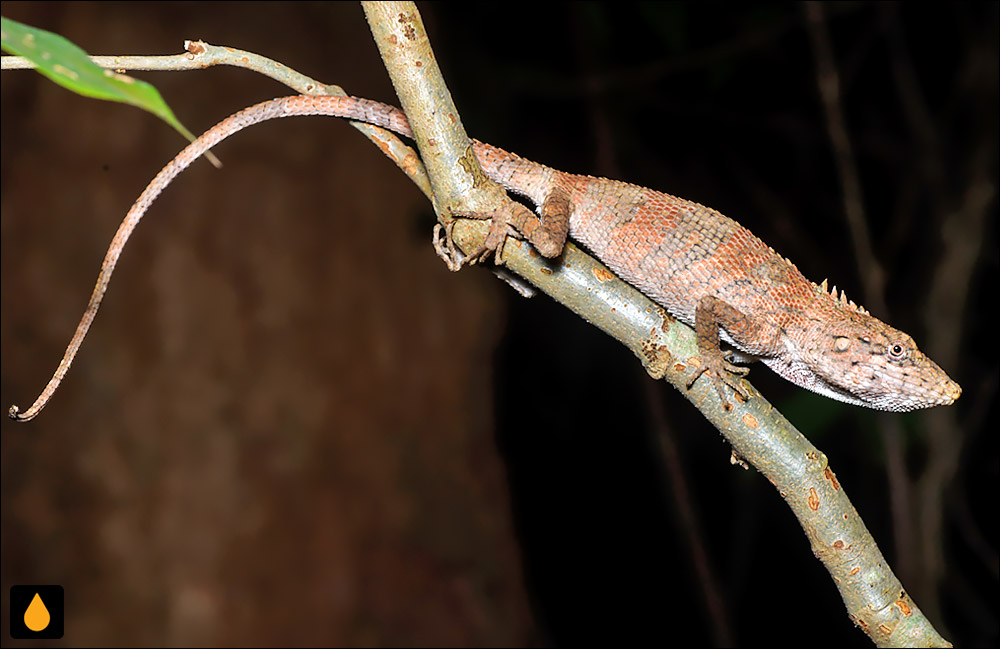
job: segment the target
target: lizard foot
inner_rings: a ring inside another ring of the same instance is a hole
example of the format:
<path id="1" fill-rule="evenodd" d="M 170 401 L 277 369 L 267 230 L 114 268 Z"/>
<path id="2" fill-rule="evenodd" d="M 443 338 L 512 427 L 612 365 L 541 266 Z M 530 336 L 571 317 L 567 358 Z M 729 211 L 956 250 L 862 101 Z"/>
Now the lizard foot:
<path id="1" fill-rule="evenodd" d="M 455 222 L 451 221 L 448 225 L 435 224 L 432 237 L 432 242 L 436 253 L 450 271 L 455 272 L 459 271 L 464 266 L 468 259 L 466 255 L 460 251 L 454 243 L 452 233 Z"/>
<path id="2" fill-rule="evenodd" d="M 712 379 L 724 408 L 728 411 L 733 408 L 726 395 L 724 386 L 728 386 L 740 396 L 744 402 L 749 400 L 750 396 L 746 390 L 736 382 L 733 375 L 744 376 L 750 371 L 748 367 L 736 365 L 729 361 L 720 350 L 715 354 L 700 353 L 701 366 L 689 380 L 686 387 L 690 389 L 693 385 L 703 374 Z"/>
<path id="3" fill-rule="evenodd" d="M 456 220 L 452 220 L 447 225 L 436 224 L 433 233 L 433 244 L 437 254 L 451 271 L 455 272 L 467 265 L 473 265 L 486 262 L 492 254 L 494 265 L 503 266 L 502 254 L 505 241 L 508 236 L 518 237 L 518 232 L 510 223 L 510 217 L 501 210 L 486 216 L 484 220 L 489 220 L 490 224 L 489 232 L 483 242 L 469 254 L 465 254 L 455 245 L 453 236 Z"/>
<path id="4" fill-rule="evenodd" d="M 498 266 L 503 266 L 502 254 L 504 245 L 508 236 L 527 240 L 543 257 L 556 258 L 562 253 L 568 232 L 571 204 L 569 191 L 562 187 L 554 187 L 540 206 L 540 212 L 537 216 L 523 204 L 510 200 L 505 201 L 501 207 L 474 213 L 454 213 L 453 216 L 486 220 L 490 222 L 489 231 L 483 242 L 468 255 L 463 255 L 454 245 L 453 236 L 454 220 L 443 227 L 436 225 L 434 233 L 434 248 L 450 270 L 456 271 L 467 265 L 485 262 L 493 253 L 493 263 Z"/>

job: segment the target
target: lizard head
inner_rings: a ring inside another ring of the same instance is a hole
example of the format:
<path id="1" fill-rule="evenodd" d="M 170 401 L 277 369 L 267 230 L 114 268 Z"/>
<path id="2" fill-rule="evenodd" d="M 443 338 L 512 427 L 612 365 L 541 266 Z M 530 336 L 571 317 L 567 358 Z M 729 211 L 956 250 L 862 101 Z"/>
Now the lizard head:
<path id="1" fill-rule="evenodd" d="M 879 320 L 841 295 L 826 293 L 825 284 L 817 290 L 826 296 L 825 304 L 831 311 L 827 317 L 813 319 L 802 345 L 795 355 L 799 360 L 787 363 L 781 368 L 771 367 L 787 378 L 809 389 L 835 399 L 875 409 L 900 412 L 953 403 L 961 395 L 961 387 L 934 362 L 920 351 L 911 337 Z"/>

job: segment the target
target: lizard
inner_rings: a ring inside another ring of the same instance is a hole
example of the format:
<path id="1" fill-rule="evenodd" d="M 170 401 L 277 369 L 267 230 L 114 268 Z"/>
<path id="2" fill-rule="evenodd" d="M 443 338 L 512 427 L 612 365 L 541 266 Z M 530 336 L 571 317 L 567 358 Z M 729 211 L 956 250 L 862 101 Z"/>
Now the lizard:
<path id="1" fill-rule="evenodd" d="M 733 376 L 746 375 L 748 362 L 760 361 L 791 383 L 839 401 L 880 410 L 902 412 L 955 402 L 962 388 L 918 348 L 910 336 L 879 320 L 832 287 L 807 280 L 797 267 L 732 219 L 698 203 L 625 182 L 562 172 L 473 139 L 471 146 L 488 178 L 537 205 L 537 214 L 518 202 L 504 215 L 462 215 L 493 220 L 485 244 L 465 258 L 472 264 L 494 253 L 497 262 L 507 233 L 522 236 L 545 257 L 558 258 L 568 236 L 584 245 L 611 270 L 696 331 L 699 365 L 687 383 L 689 389 L 702 375 L 712 379 L 725 409 L 731 409 L 725 389 L 727 385 L 745 400 L 750 397 Z M 326 115 L 370 123 L 410 138 L 414 137 L 402 109 L 358 97 L 300 95 L 267 100 L 229 116 L 192 142 L 158 173 L 131 207 L 113 239 L 86 310 L 53 377 L 31 407 L 23 413 L 12 405 L 8 415 L 22 422 L 32 419 L 43 408 L 66 374 L 96 314 L 125 243 L 154 200 L 178 174 L 209 149 L 237 131 L 265 120 L 300 115 Z"/>

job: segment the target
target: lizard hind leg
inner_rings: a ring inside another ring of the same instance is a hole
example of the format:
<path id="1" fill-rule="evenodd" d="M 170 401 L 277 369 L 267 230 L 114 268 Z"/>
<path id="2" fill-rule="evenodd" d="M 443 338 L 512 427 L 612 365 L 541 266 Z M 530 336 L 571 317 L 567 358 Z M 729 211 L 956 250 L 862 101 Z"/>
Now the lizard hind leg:
<path id="1" fill-rule="evenodd" d="M 540 218 L 532 221 L 533 230 L 529 232 L 522 230 L 527 238 L 539 251 L 542 255 L 551 258 L 559 256 L 562 252 L 568 235 L 571 209 L 570 195 L 566 189 L 557 185 L 552 188 L 541 205 Z"/>
<path id="2" fill-rule="evenodd" d="M 559 186 L 553 186 L 541 205 L 537 217 L 531 210 L 517 202 L 511 201 L 511 207 L 504 222 L 515 229 L 521 235 L 545 258 L 556 258 L 562 253 L 568 235 L 571 206 L 569 191 Z M 486 243 L 488 244 L 497 230 L 497 224 L 495 219 Z"/>
<path id="3" fill-rule="evenodd" d="M 540 206 L 539 216 L 520 203 L 510 199 L 502 208 L 486 213 L 459 213 L 454 216 L 490 220 L 490 228 L 485 240 L 472 252 L 458 260 L 451 237 L 454 222 L 444 228 L 444 243 L 439 245 L 440 231 L 435 234 L 435 248 L 451 270 L 457 270 L 467 263 L 475 264 L 488 258 L 493 252 L 495 264 L 502 265 L 503 244 L 507 236 L 522 236 L 545 258 L 555 258 L 561 254 L 568 236 L 571 205 L 569 192 L 564 188 L 555 185 Z"/>
<path id="4" fill-rule="evenodd" d="M 486 262 L 492 255 L 495 265 L 503 265 L 502 255 L 504 244 L 508 236 L 519 237 L 519 231 L 511 224 L 516 222 L 518 211 L 529 211 L 523 206 L 513 201 L 500 208 L 488 211 L 471 213 L 463 212 L 453 213 L 454 218 L 445 225 L 436 224 L 433 233 L 433 242 L 436 253 L 445 263 L 449 270 L 457 272 L 467 265 L 474 265 Z M 466 254 L 456 246 L 454 239 L 454 231 L 457 220 L 462 218 L 489 221 L 489 230 L 484 240 L 476 247 Z"/>

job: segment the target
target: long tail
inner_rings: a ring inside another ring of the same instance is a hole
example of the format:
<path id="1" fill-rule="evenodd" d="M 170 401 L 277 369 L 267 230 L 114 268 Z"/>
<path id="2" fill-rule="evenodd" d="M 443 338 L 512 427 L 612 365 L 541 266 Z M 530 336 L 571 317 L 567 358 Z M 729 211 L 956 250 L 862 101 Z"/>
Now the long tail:
<path id="1" fill-rule="evenodd" d="M 353 119 L 381 126 L 407 137 L 413 136 L 405 114 L 397 108 L 362 98 L 338 96 L 291 96 L 266 101 L 247 108 L 230 116 L 207 131 L 184 149 L 156 175 L 132 206 L 117 231 L 105 256 L 99 276 L 87 307 L 56 371 L 44 389 L 29 409 L 22 414 L 15 404 L 9 410 L 10 417 L 19 421 L 30 421 L 41 411 L 57 389 L 70 367 L 97 313 L 117 262 L 130 235 L 151 205 L 172 180 L 206 151 L 226 138 L 247 127 L 268 120 L 291 116 L 324 115 Z"/>

